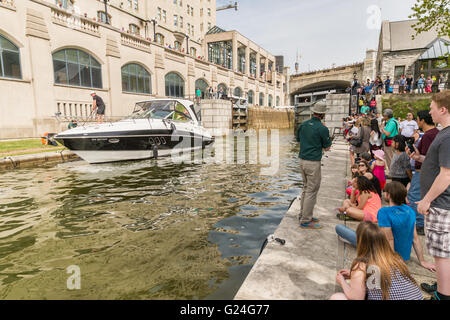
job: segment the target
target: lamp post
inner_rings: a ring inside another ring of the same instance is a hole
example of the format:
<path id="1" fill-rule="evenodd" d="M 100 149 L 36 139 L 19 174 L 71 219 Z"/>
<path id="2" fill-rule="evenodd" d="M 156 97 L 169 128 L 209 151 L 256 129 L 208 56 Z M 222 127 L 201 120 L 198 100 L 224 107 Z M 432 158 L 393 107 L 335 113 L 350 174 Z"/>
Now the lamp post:
<path id="1" fill-rule="evenodd" d="M 154 38 L 153 42 L 156 42 L 156 27 L 157 21 L 155 18 L 149 21 L 153 24 Z"/>
<path id="2" fill-rule="evenodd" d="M 106 24 L 110 24 L 109 21 L 108 13 L 107 8 L 107 1 L 109 0 L 104 0 L 105 10 L 105 22 Z"/>

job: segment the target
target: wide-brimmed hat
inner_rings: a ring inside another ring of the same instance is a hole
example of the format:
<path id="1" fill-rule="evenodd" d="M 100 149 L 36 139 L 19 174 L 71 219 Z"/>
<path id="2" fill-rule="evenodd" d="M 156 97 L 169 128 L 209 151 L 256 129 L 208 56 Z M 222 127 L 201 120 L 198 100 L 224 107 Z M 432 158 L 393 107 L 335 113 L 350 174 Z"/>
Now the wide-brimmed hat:
<path id="1" fill-rule="evenodd" d="M 383 150 L 374 150 L 373 152 L 374 156 L 384 161 L 384 154 L 385 154 Z"/>
<path id="2" fill-rule="evenodd" d="M 322 101 L 317 101 L 311 106 L 310 110 L 314 113 L 321 114 L 325 114 L 326 112 L 327 107 L 326 102 Z"/>

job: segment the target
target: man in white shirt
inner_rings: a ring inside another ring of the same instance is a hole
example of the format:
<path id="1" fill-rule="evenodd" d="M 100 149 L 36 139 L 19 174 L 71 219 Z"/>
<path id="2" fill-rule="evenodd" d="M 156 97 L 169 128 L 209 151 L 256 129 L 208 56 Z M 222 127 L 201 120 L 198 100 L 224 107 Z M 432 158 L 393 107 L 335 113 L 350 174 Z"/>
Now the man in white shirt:
<path id="1" fill-rule="evenodd" d="M 408 113 L 407 115 L 407 119 L 400 123 L 400 134 L 406 137 L 411 137 L 415 132 L 415 131 L 419 129 L 417 122 L 414 119 L 414 117 L 412 113 Z"/>

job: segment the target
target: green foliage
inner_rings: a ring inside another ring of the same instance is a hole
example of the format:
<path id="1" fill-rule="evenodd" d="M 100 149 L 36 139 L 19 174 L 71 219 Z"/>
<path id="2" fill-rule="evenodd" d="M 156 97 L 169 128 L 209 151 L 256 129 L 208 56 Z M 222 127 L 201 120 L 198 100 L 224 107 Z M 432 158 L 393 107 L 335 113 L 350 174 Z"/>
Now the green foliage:
<path id="1" fill-rule="evenodd" d="M 411 8 L 415 12 L 408 17 L 418 19 L 418 22 L 411 27 L 416 31 L 416 35 L 431 30 L 432 28 L 436 28 L 439 36 L 450 36 L 450 0 L 417 0 L 416 4 Z M 413 34 L 413 41 L 415 37 Z"/>
<path id="2" fill-rule="evenodd" d="M 423 110 L 428 110 L 431 103 L 431 93 L 426 95 L 416 96 L 402 95 L 392 95 L 389 97 L 383 97 L 382 102 L 383 109 L 392 109 L 394 113 L 394 117 L 397 118 L 405 119 L 408 112 L 412 112 L 415 117 L 417 112 Z"/>

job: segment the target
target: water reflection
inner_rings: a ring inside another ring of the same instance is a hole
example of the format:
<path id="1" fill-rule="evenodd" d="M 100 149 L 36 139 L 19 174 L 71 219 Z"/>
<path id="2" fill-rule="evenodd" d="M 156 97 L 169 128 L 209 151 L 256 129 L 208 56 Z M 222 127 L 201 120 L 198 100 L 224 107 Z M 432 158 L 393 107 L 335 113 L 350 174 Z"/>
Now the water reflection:
<path id="1" fill-rule="evenodd" d="M 24 169 L 0 173 L 0 298 L 27 299 L 205 299 L 232 299 L 257 257 L 264 239 L 276 229 L 291 200 L 299 193 L 300 181 L 297 166 L 297 146 L 290 131 L 280 132 L 280 169 L 275 176 L 262 176 L 258 165 L 214 164 L 176 164 L 167 159 L 97 165 L 89 165 L 82 161 L 67 163 L 47 168 Z M 80 265 L 82 277 L 82 290 L 69 291 L 66 287 L 68 265 Z"/>

